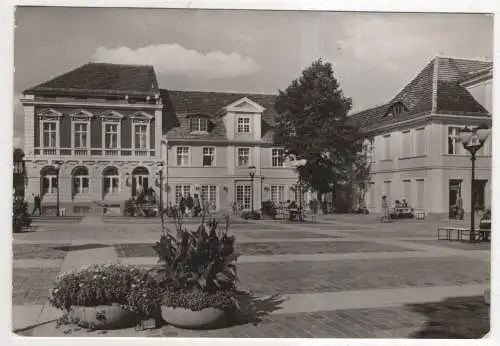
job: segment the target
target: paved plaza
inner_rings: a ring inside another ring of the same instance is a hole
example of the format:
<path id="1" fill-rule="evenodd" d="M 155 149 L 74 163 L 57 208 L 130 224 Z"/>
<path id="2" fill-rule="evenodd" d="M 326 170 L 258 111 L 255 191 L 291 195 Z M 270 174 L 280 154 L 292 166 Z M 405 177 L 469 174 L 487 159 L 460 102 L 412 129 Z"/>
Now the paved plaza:
<path id="1" fill-rule="evenodd" d="M 231 327 L 206 331 L 189 331 L 166 326 L 158 329 L 109 331 L 105 334 L 74 329 L 55 328 L 55 321 L 62 314 L 47 304 L 48 291 L 58 273 L 84 265 L 117 261 L 145 266 L 155 266 L 157 259 L 151 246 L 160 237 L 160 222 L 155 219 L 145 220 L 116 217 L 103 219 L 99 217 L 71 218 L 60 220 L 35 220 L 33 231 L 14 235 L 13 248 L 13 328 L 22 336 L 108 336 L 206 337 L 371 338 L 482 338 L 489 330 L 489 307 L 484 303 L 483 294 L 490 283 L 490 245 L 486 243 L 474 244 L 436 239 L 436 226 L 454 223 L 466 227 L 467 221 L 397 221 L 381 225 L 374 216 L 333 215 L 319 218 L 317 223 L 283 223 L 275 220 L 247 221 L 239 220 L 231 225 L 231 232 L 236 236 L 237 252 L 243 254 L 238 261 L 242 314 Z"/>

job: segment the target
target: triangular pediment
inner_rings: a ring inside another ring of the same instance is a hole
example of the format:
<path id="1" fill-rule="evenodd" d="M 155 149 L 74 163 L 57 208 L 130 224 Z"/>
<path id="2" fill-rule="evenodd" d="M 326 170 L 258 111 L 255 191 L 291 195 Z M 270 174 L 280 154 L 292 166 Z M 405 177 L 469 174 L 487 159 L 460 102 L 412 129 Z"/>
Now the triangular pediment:
<path id="1" fill-rule="evenodd" d="M 265 108 L 253 101 L 247 97 L 245 97 L 225 107 L 226 111 L 233 112 L 258 113 L 262 113 L 265 109 Z"/>
<path id="2" fill-rule="evenodd" d="M 84 118 L 89 118 L 93 117 L 93 114 L 85 110 L 81 109 L 81 110 L 76 111 L 69 114 L 71 117 Z"/>
<path id="3" fill-rule="evenodd" d="M 61 117 L 62 115 L 62 113 L 55 110 L 51 108 L 47 109 L 46 109 L 38 113 L 39 116 L 42 117 Z"/>
<path id="4" fill-rule="evenodd" d="M 138 111 L 130 115 L 130 118 L 136 120 L 150 120 L 154 118 L 154 116 L 146 112 L 142 111 Z"/>
<path id="5" fill-rule="evenodd" d="M 123 115 L 120 113 L 113 110 L 108 110 L 103 112 L 98 116 L 105 118 L 112 118 L 119 119 L 123 118 Z"/>

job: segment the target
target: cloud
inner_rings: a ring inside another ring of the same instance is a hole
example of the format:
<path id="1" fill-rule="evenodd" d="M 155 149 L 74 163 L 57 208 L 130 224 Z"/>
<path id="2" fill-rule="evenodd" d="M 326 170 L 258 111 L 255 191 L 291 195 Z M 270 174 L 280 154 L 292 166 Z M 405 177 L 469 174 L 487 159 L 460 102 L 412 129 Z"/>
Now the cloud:
<path id="1" fill-rule="evenodd" d="M 159 74 L 179 75 L 186 74 L 195 74 L 198 76 L 208 78 L 229 78 L 253 74 L 260 70 L 260 66 L 250 57 L 246 57 L 234 52 L 230 53 L 226 53 L 218 51 L 211 51 L 205 54 L 198 51 L 186 48 L 176 43 L 170 44 L 151 45 L 135 49 L 131 49 L 127 47 L 113 48 L 101 47 L 96 50 L 92 57 L 92 61 L 129 64 L 146 64 L 153 65 Z"/>

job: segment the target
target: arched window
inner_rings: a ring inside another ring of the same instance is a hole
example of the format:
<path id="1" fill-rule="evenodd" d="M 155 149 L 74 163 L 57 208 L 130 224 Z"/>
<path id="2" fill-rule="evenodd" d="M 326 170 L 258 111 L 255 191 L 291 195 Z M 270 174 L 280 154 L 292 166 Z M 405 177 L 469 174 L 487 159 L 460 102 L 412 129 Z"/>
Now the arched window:
<path id="1" fill-rule="evenodd" d="M 140 192 L 145 192 L 148 190 L 149 186 L 149 172 L 147 168 L 140 166 L 141 167 L 136 167 L 132 172 L 132 194 L 135 198 Z"/>
<path id="2" fill-rule="evenodd" d="M 89 192 L 89 178 L 88 169 L 85 167 L 77 167 L 73 170 L 72 174 L 73 188 L 73 195 L 85 194 Z"/>
<path id="3" fill-rule="evenodd" d="M 103 174 L 103 194 L 104 196 L 110 194 L 119 194 L 120 190 L 120 180 L 119 175 L 118 168 L 112 166 L 110 167 L 106 167 L 103 171 L 102 176 Z"/>
<path id="4" fill-rule="evenodd" d="M 40 172 L 41 186 L 41 193 L 42 195 L 49 194 L 55 194 L 57 191 L 57 171 L 55 167 L 51 166 L 47 166 L 47 167 L 42 168 Z"/>

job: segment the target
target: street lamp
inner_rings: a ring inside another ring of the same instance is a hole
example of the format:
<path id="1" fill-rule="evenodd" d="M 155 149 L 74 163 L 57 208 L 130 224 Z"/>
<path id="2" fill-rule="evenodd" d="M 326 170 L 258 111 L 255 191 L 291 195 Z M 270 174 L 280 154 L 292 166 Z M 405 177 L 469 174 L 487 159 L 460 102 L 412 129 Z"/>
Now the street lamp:
<path id="1" fill-rule="evenodd" d="M 303 198 L 302 193 L 302 181 L 301 176 L 299 171 L 298 174 L 298 187 L 299 203 L 300 217 L 302 220 L 302 202 Z M 299 159 L 301 160 L 295 160 L 291 162 L 292 167 L 293 167 L 298 170 L 299 168 L 304 166 L 307 164 L 307 160 L 303 159 Z"/>
<path id="2" fill-rule="evenodd" d="M 56 172 L 57 192 L 56 197 L 56 201 L 57 215 L 59 218 L 60 214 L 60 191 L 59 193 L 60 187 L 59 177 L 60 175 L 60 169 L 62 165 L 65 162 L 61 161 L 56 161 L 54 164 L 54 165 Z"/>
<path id="3" fill-rule="evenodd" d="M 471 230 L 470 237 L 470 241 L 475 241 L 475 216 L 474 212 L 475 200 L 475 194 L 473 193 L 475 176 L 475 168 L 476 154 L 483 146 L 491 131 L 486 125 L 482 125 L 473 129 L 469 129 L 467 126 L 460 131 L 459 140 L 462 144 L 466 150 L 468 150 L 471 154 L 472 169 L 471 176 L 471 194 L 470 198 L 471 208 L 471 225 L 470 223 Z"/>
<path id="4" fill-rule="evenodd" d="M 162 227 L 163 230 L 164 221 L 163 210 L 163 172 L 164 162 L 160 161 L 157 165 L 159 170 L 157 174 L 159 175 L 160 190 L 159 203 L 159 211 L 161 219 Z"/>
<path id="5" fill-rule="evenodd" d="M 254 166 L 250 166 L 249 168 L 250 170 L 249 174 L 251 179 L 251 210 L 253 214 L 254 212 L 254 178 L 256 170 L 256 167 Z"/>
<path id="6" fill-rule="evenodd" d="M 168 190 L 168 178 L 169 174 L 168 169 L 168 140 L 165 138 L 161 140 L 161 144 L 166 146 L 166 150 L 165 160 L 166 174 L 165 178 L 166 182 L 165 184 L 167 187 Z M 169 192 L 167 189 L 166 200 L 166 204 L 168 208 L 169 205 Z M 163 190 L 163 186 L 162 184 L 162 188 Z"/>

